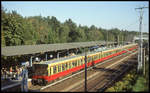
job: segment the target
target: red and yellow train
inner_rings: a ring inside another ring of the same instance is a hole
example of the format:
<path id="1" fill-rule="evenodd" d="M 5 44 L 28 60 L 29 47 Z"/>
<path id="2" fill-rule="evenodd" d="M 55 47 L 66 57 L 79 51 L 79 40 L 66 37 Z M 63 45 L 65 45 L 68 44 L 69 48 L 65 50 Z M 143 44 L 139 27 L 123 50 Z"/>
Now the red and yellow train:
<path id="1" fill-rule="evenodd" d="M 83 54 L 81 55 L 71 56 L 64 58 L 62 58 L 54 60 L 42 62 L 33 65 L 33 69 L 34 73 L 32 74 L 34 74 L 32 78 L 32 84 L 35 85 L 35 84 L 46 85 L 47 83 L 52 81 L 60 77 L 62 77 L 77 71 L 84 69 L 85 65 L 85 59 L 84 61 L 85 56 Z M 99 52 L 98 52 L 87 54 L 87 67 L 93 66 L 94 65 L 105 60 L 112 58 L 112 57 L 127 53 L 127 51 L 131 51 L 133 52 L 137 51 L 137 44 L 129 44 L 131 45 L 126 45 L 122 47 L 116 48 L 111 49 Z"/>

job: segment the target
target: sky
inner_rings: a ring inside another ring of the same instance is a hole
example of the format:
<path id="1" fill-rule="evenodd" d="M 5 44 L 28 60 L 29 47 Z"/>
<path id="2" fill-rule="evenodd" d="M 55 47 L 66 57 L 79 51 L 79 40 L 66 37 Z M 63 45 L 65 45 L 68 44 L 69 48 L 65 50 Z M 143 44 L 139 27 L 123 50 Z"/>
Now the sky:
<path id="1" fill-rule="evenodd" d="M 145 6 L 149 7 L 149 2 L 147 1 L 123 1 L 106 1 L 108 2 L 100 1 L 43 1 L 45 2 L 39 1 L 2 1 L 2 3 L 1 3 L 4 8 L 11 12 L 13 10 L 17 11 L 17 13 L 18 13 L 24 17 L 35 16 L 36 16 L 40 15 L 44 17 L 51 16 L 55 16 L 60 22 L 64 22 L 69 18 L 78 25 L 85 26 L 85 25 L 89 27 L 92 25 L 94 25 L 99 28 L 108 29 L 117 28 L 121 30 L 135 31 L 139 31 L 139 14 L 140 16 L 139 10 L 135 10 L 135 8 L 143 6 Z M 149 8 L 145 8 L 147 9 L 144 9 L 142 31 L 145 32 L 149 32 Z"/>

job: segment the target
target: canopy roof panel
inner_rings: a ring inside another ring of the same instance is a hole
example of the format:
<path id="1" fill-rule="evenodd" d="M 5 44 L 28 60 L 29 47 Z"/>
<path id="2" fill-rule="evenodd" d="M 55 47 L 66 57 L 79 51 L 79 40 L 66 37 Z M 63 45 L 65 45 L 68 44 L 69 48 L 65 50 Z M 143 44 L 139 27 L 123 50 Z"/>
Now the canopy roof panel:
<path id="1" fill-rule="evenodd" d="M 2 52 L 1 52 L 3 56 L 13 56 L 18 55 L 31 54 L 45 52 L 55 51 L 68 49 L 79 48 L 84 47 L 88 47 L 98 45 L 104 45 L 107 43 L 104 41 L 94 41 L 90 42 L 80 42 L 68 43 L 64 43 L 48 44 L 32 45 L 28 45 L 14 46 L 10 46 L 2 47 Z M 112 44 L 114 42 L 108 42 L 108 44 Z"/>

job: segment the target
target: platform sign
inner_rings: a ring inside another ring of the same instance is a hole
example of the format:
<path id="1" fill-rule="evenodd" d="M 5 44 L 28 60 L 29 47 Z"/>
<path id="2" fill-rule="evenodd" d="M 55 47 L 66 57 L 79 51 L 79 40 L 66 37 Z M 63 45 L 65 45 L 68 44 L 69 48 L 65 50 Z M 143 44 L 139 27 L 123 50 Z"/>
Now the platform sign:
<path id="1" fill-rule="evenodd" d="M 29 66 L 29 62 L 22 62 L 21 65 L 24 66 Z"/>

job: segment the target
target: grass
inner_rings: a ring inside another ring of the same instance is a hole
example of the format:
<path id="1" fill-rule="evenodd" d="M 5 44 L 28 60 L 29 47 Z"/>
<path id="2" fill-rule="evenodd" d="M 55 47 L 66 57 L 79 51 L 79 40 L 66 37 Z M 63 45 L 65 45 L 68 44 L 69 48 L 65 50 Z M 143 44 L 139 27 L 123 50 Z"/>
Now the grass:
<path id="1" fill-rule="evenodd" d="M 146 80 L 143 76 L 139 76 L 137 80 L 135 85 L 132 87 L 132 91 L 135 92 L 148 92 L 148 88 L 146 82 Z"/>

